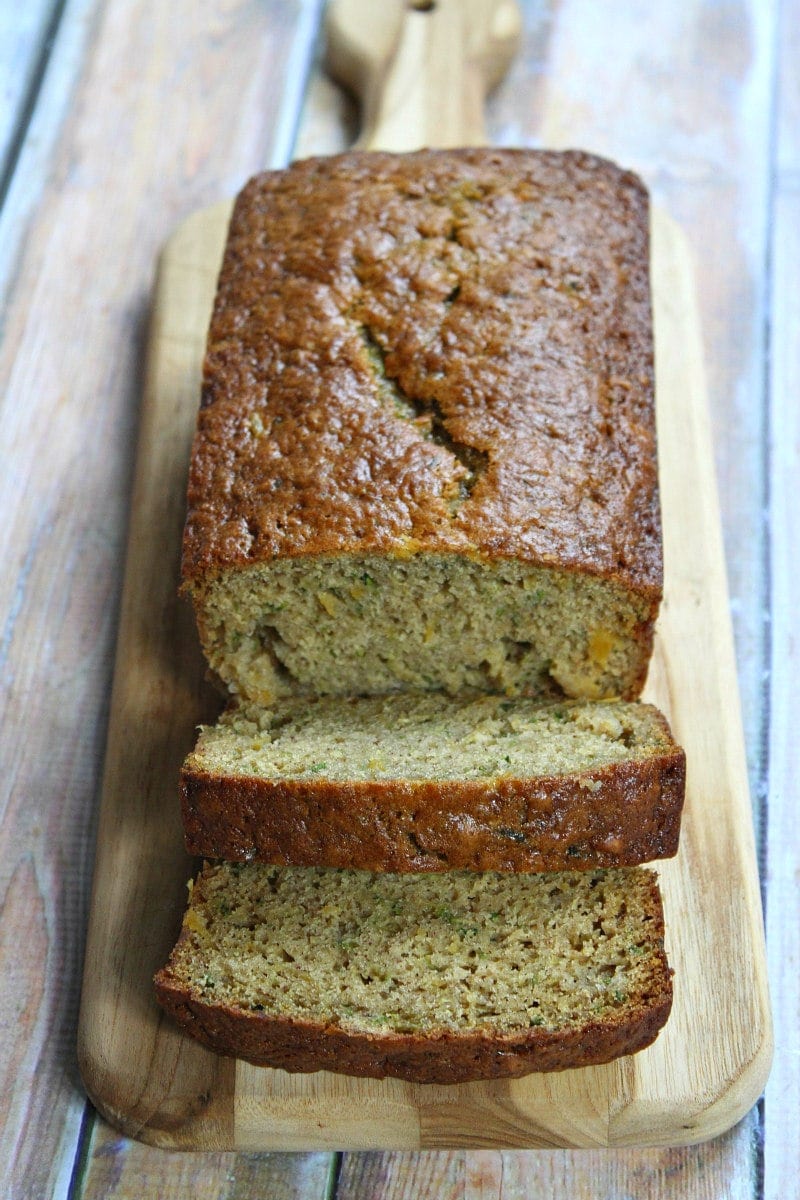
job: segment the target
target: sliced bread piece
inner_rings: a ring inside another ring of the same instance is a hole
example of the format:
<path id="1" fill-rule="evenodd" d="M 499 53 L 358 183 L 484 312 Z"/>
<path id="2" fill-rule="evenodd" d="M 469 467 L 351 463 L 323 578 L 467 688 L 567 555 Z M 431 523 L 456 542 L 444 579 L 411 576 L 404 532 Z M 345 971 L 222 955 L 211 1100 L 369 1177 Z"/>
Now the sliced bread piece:
<path id="1" fill-rule="evenodd" d="M 416 1082 L 453 1083 L 599 1064 L 648 1046 L 666 1021 L 672 1002 L 671 973 L 664 953 L 662 906 L 654 873 L 641 869 L 514 876 L 465 872 L 420 877 L 226 863 L 206 867 L 195 884 L 179 940 L 166 967 L 155 977 L 158 1001 L 191 1034 L 217 1052 L 292 1071 L 325 1070 L 380 1078 L 389 1075 Z"/>
<path id="2" fill-rule="evenodd" d="M 189 853 L 212 858 L 302 866 L 324 866 L 398 872 L 451 870 L 546 871 L 632 865 L 673 855 L 677 849 L 685 779 L 685 760 L 662 715 L 653 706 L 624 702 L 538 702 L 493 696 L 458 698 L 420 693 L 343 700 L 339 698 L 286 702 L 273 709 L 231 709 L 215 728 L 205 728 L 181 775 L 183 817 Z"/>

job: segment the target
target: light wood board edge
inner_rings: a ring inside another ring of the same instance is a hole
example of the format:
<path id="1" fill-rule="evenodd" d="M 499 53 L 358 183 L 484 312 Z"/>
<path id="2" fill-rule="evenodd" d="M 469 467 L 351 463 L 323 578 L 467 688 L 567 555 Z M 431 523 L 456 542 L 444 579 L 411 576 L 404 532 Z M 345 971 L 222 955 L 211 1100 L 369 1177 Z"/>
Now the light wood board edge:
<path id="1" fill-rule="evenodd" d="M 762 922 L 720 528 L 689 252 L 679 228 L 661 213 L 653 217 L 653 253 L 667 589 L 646 696 L 666 710 L 689 757 L 689 789 L 680 854 L 659 867 L 668 924 L 668 952 L 676 972 L 674 1014 L 655 1044 L 640 1054 L 603 1067 L 518 1080 L 440 1088 L 322 1074 L 296 1076 L 219 1059 L 175 1030 L 154 1005 L 150 980 L 177 933 L 190 864 L 183 854 L 175 785 L 178 764 L 209 701 L 189 613 L 175 599 L 186 459 L 196 410 L 200 363 L 213 286 L 230 208 L 227 202 L 193 215 L 166 245 L 157 284 L 117 659 L 79 1034 L 80 1065 L 89 1094 L 105 1116 L 127 1134 L 158 1145 L 189 1149 L 382 1149 L 661 1145 L 688 1144 L 718 1135 L 742 1117 L 762 1091 L 773 1053 Z"/>
<path id="2" fill-rule="evenodd" d="M 482 146 L 487 140 L 484 111 L 486 95 L 502 80 L 520 44 L 523 17 L 517 0 L 438 0 L 435 5 L 414 4 L 412 0 L 385 0 L 381 5 L 369 0 L 330 0 L 325 12 L 325 66 L 332 76 L 360 99 L 361 131 L 357 148 L 408 151 L 427 146 Z"/>

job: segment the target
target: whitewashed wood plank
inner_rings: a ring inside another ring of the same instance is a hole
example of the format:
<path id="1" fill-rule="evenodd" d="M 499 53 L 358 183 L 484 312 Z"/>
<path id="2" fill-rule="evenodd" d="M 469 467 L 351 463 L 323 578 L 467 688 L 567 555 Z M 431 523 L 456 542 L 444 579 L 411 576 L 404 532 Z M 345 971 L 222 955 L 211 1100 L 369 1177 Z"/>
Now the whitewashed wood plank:
<path id="1" fill-rule="evenodd" d="M 572 1200 L 672 1200 L 750 1200 L 757 1195 L 757 1183 L 749 1138 L 748 1121 L 743 1128 L 692 1149 L 691 1154 L 680 1148 L 642 1151 L 635 1153 L 607 1152 L 495 1153 L 480 1151 L 467 1153 L 463 1200 L 528 1200 L 533 1196 Z"/>
<path id="2" fill-rule="evenodd" d="M 749 1117 L 745 1127 L 692 1150 L 691 1155 L 680 1149 L 656 1149 L 634 1153 L 618 1151 L 516 1151 L 455 1151 L 431 1153 L 373 1153 L 344 1155 L 335 1200 L 416 1200 L 420 1197 L 435 1197 L 439 1200 L 530 1200 L 531 1196 L 559 1200 L 621 1200 L 624 1196 L 641 1200 L 663 1200 L 672 1196 L 684 1200 L 748 1200 L 757 1195 L 756 1167 L 750 1137 L 753 1121 Z"/>
<path id="3" fill-rule="evenodd" d="M 800 477 L 800 357 L 800 304 L 796 288 L 800 265 L 800 178 L 781 182 L 775 204 L 774 257 L 770 499 L 771 561 L 771 668 L 769 686 L 769 768 L 767 780 L 766 899 L 767 940 L 774 1014 L 779 1046 L 765 1098 L 765 1195 L 775 1200 L 791 1195 L 800 1173 L 800 1147 L 792 1115 L 800 1112 L 800 823 L 798 819 L 800 767 L 800 743 L 794 711 L 800 667 L 800 642 L 797 616 L 800 606 L 797 563 L 800 558 L 800 537 L 798 533 L 798 481 Z"/>
<path id="4" fill-rule="evenodd" d="M 59 20 L 61 5 L 60 0 L 28 0 L 23 4 L 0 4 L 0 189 L 4 185 L 13 169 L 14 158 L 24 136 L 28 117 L 33 106 Z"/>
<path id="5" fill-rule="evenodd" d="M 800 265 L 800 2 L 788 0 L 781 7 L 779 75 L 777 82 L 775 162 L 770 311 L 769 508 L 771 586 L 770 605 L 770 672 L 768 688 L 768 745 L 766 865 L 767 945 L 779 1049 L 765 1097 L 764 1197 L 779 1200 L 795 1195 L 800 1177 L 800 1147 L 795 1118 L 800 1109 L 800 823 L 796 817 L 800 800 L 800 748 L 794 710 L 800 664 L 800 635 L 797 615 L 800 610 L 800 531 L 798 525 L 798 483 L 800 476 L 800 297 L 797 286 Z"/>
<path id="6" fill-rule="evenodd" d="M 469 1157 L 464 1150 L 452 1151 L 393 1153 L 370 1152 L 343 1156 L 334 1200 L 408 1200 L 412 1197 L 427 1200 L 465 1200 L 465 1161 Z M 524 1153 L 515 1157 L 527 1158 Z"/>
<path id="7" fill-rule="evenodd" d="M 284 89 L 273 132 L 271 149 L 268 160 L 261 164 L 262 168 L 279 168 L 285 166 L 296 154 L 296 144 L 305 98 L 313 73 L 313 66 L 321 44 L 320 33 L 325 0 L 301 0 L 296 19 L 296 24 L 284 76 Z"/>
<path id="8" fill-rule="evenodd" d="M 0 941 L 6 949 L 0 981 L 0 1077 L 5 1082 L 0 1110 L 0 1172 L 13 1196 L 68 1195 L 84 1099 L 74 1063 L 76 1014 L 93 849 L 94 804 L 102 761 L 130 476 L 141 390 L 140 358 L 155 258 L 175 222 L 195 207 L 237 189 L 246 177 L 280 154 L 275 132 L 293 126 L 285 104 L 298 104 L 300 84 L 286 73 L 301 72 L 314 30 L 316 0 L 238 0 L 225 6 L 119 0 L 68 0 L 0 220 L 0 291 L 6 319 L 0 357 L 0 501 L 4 571 L 0 580 L 0 671 L 4 743 L 0 803 L 1 894 Z M 128 1143 L 111 1137 L 98 1161 L 125 1178 Z M 209 1171 L 227 1179 L 231 1165 L 215 1159 Z M 84 1185 L 91 1188 L 96 1159 L 89 1155 Z"/>
<path id="9" fill-rule="evenodd" d="M 9 289 L 26 244 L 29 225 L 54 165 L 59 134 L 68 111 L 81 69 L 99 5 L 99 0 L 67 0 L 63 5 L 44 73 L 37 88 L 35 101 L 26 122 L 24 140 L 14 157 L 13 172 L 8 179 L 0 213 L 0 312 L 5 314 L 9 300 Z"/>
<path id="10" fill-rule="evenodd" d="M 87 1149 L 87 1158 L 82 1178 L 72 1200 L 149 1200 L 186 1200 L 191 1197 L 201 1200 L 328 1200 L 332 1194 L 335 1156 L 325 1153 L 296 1154 L 280 1153 L 256 1154 L 175 1154 L 121 1138 L 103 1122 L 99 1121 Z"/>

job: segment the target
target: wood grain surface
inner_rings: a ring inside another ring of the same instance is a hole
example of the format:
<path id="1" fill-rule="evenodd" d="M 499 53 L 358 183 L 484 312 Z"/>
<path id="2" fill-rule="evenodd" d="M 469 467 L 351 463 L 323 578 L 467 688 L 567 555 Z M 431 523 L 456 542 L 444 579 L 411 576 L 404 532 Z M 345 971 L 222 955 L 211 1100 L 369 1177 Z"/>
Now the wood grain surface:
<path id="1" fill-rule="evenodd" d="M 197 724 L 208 719 L 202 666 L 186 606 L 176 599 L 187 458 L 195 418 L 206 332 L 229 214 L 225 203 L 191 217 L 169 242 L 160 262 L 150 340 L 102 802 L 79 1034 L 79 1057 L 86 1088 L 101 1112 L 128 1134 L 159 1145 L 201 1149 L 408 1149 L 444 1146 L 586 1146 L 676 1144 L 707 1139 L 729 1128 L 749 1110 L 763 1089 L 772 1054 L 759 891 L 692 271 L 683 236 L 671 220 L 656 213 L 652 228 L 658 420 L 665 551 L 665 595 L 646 695 L 665 712 L 688 757 L 688 785 L 679 856 L 659 866 L 667 918 L 667 952 L 675 971 L 675 1002 L 668 1026 L 648 1051 L 602 1068 L 460 1087 L 418 1087 L 395 1081 L 356 1080 L 324 1073 L 298 1077 L 217 1058 L 174 1028 L 155 1006 L 151 981 L 179 931 L 188 873 L 174 793 L 178 770 Z"/>
<path id="2" fill-rule="evenodd" d="M 778 1052 L 765 1097 L 734 1130 L 711 1143 L 674 1150 L 482 1152 L 352 1155 L 171 1155 L 119 1136 L 85 1104 L 73 1052 L 95 824 L 95 798 L 103 753 L 141 389 L 140 353 L 156 254 L 180 217 L 237 189 L 249 174 L 286 156 L 296 127 L 295 155 L 340 150 L 357 136 L 356 108 L 317 66 L 306 71 L 321 5 L 282 0 L 155 4 L 150 0 L 57 0 L 40 41 L 4 58 L 31 82 L 25 105 L 0 112 L 16 150 L 0 196 L 0 284 L 3 318 L 0 352 L 0 544 L 0 702 L 3 710 L 0 791 L 2 975 L 0 1046 L 5 1098 L 0 1108 L 0 1160 L 7 1194 L 16 1198 L 210 1196 L 508 1196 L 788 1198 L 798 1194 L 798 921 L 797 748 L 788 713 L 796 663 L 797 541 L 794 497 L 800 457 L 797 433 L 798 30 L 799 0 L 691 0 L 676 6 L 594 5 L 587 0 L 526 0 L 523 49 L 487 109 L 490 139 L 505 144 L 569 143 L 607 154 L 639 171 L 688 236 L 695 264 L 750 777 L 761 851 Z M 16 37 L 34 4 L 4 9 L 0 39 Z M 332 1161 L 335 1174 L 312 1176 L 304 1164 Z"/>
<path id="3" fill-rule="evenodd" d="M 330 74 L 359 99 L 361 130 L 356 144 L 358 148 L 404 152 L 426 147 L 483 145 L 488 141 L 484 110 L 487 95 L 503 80 L 519 46 L 523 18 L 516 0 L 422 0 L 376 5 L 369 0 L 329 0 L 325 15 L 325 64 Z"/>
<path id="4" fill-rule="evenodd" d="M 800 1142 L 790 1115 L 800 1112 L 800 846 L 797 815 L 800 792 L 800 741 L 792 714 L 800 663 L 797 617 L 800 594 L 800 523 L 798 519 L 798 481 L 800 477 L 800 293 L 797 286 L 800 266 L 800 5 L 785 5 L 780 28 L 781 86 L 777 99 L 776 166 L 774 209 L 770 248 L 773 271 L 769 304 L 770 311 L 767 503 L 769 516 L 768 552 L 770 591 L 768 599 L 769 676 L 765 697 L 764 733 L 769 770 L 764 776 L 762 827 L 766 832 L 763 860 L 763 877 L 774 1009 L 780 1033 L 775 1068 L 765 1099 L 777 1121 L 783 1113 L 785 1134 L 765 1139 L 765 1182 L 775 1195 L 800 1193 L 797 1162 Z"/>

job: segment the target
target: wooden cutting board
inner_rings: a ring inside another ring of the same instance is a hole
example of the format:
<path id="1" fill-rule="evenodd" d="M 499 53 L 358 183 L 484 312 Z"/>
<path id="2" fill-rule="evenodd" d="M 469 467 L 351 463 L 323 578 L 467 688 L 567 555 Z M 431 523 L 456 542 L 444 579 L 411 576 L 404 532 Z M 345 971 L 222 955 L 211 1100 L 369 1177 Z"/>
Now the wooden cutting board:
<path id="1" fill-rule="evenodd" d="M 206 684 L 191 611 L 176 598 L 188 455 L 196 414 L 204 342 L 230 206 L 226 203 L 196 214 L 179 229 L 163 251 L 156 285 L 109 732 L 79 1031 L 79 1059 L 87 1091 L 103 1115 L 128 1135 L 166 1147 L 203 1150 L 585 1147 L 682 1144 L 714 1137 L 741 1118 L 764 1089 L 772 1052 L 762 919 L 721 535 L 690 256 L 680 229 L 660 212 L 652 224 L 657 390 L 666 587 L 646 696 L 666 712 L 688 756 L 688 787 L 680 853 L 659 867 L 667 921 L 667 951 L 675 972 L 675 1002 L 669 1023 L 651 1048 L 606 1066 L 500 1082 L 445 1086 L 354 1079 L 327 1073 L 299 1076 L 219 1058 L 178 1031 L 154 1003 L 151 980 L 177 937 L 193 864 L 183 850 L 177 790 L 178 768 L 200 721 L 212 719 L 220 703 Z M 428 36 L 417 12 L 382 45 L 380 62 L 401 62 L 408 39 Z M 372 93 L 373 141 L 392 144 L 378 115 L 385 110 L 396 121 L 396 103 L 384 109 Z M 447 141 L 479 141 L 480 127 L 456 127 Z M 352 71 L 352 44 L 338 68 Z M 481 74 L 484 88 L 498 63 Z"/>

